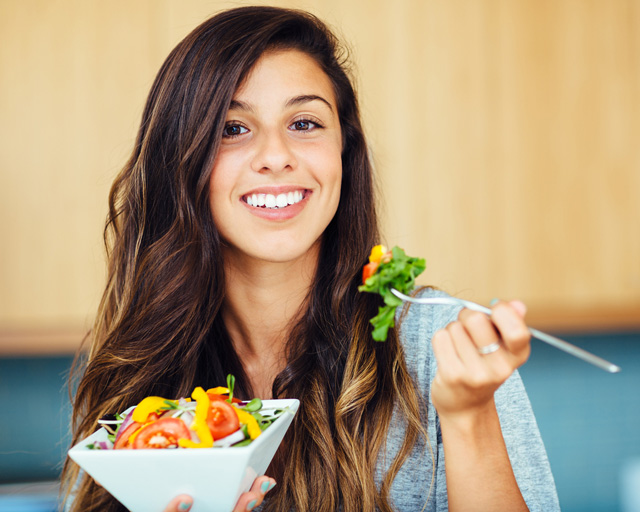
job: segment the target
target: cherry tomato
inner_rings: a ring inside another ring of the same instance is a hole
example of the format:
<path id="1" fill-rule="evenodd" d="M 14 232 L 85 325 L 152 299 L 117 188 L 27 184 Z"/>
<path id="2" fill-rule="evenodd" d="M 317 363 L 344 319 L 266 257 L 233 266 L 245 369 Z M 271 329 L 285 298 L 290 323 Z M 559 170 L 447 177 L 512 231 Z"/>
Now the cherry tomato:
<path id="1" fill-rule="evenodd" d="M 367 264 L 366 264 L 363 269 L 363 284 L 365 283 L 367 279 L 373 275 L 376 271 L 380 263 L 376 262 L 371 262 Z"/>
<path id="2" fill-rule="evenodd" d="M 222 438 L 236 431 L 240 428 L 239 420 L 232 406 L 223 399 L 212 399 L 210 409 L 206 421 L 214 439 L 214 440 Z"/>
<path id="3" fill-rule="evenodd" d="M 120 433 L 119 431 L 114 444 L 114 449 L 131 449 L 132 447 L 129 443 L 129 438 L 136 430 L 142 426 L 142 423 L 132 422 Z"/>
<path id="4" fill-rule="evenodd" d="M 211 401 L 216 400 L 218 400 L 227 401 L 229 397 L 228 395 L 217 394 L 213 393 L 207 393 L 208 396 Z M 232 403 L 240 403 L 243 401 L 235 397 L 233 398 L 232 399 Z"/>
<path id="5" fill-rule="evenodd" d="M 157 449 L 174 447 L 177 448 L 179 439 L 191 439 L 191 435 L 189 430 L 184 421 L 178 418 L 166 417 L 168 418 L 162 418 L 143 427 L 134 439 L 133 444 L 133 449 L 150 448 Z"/>

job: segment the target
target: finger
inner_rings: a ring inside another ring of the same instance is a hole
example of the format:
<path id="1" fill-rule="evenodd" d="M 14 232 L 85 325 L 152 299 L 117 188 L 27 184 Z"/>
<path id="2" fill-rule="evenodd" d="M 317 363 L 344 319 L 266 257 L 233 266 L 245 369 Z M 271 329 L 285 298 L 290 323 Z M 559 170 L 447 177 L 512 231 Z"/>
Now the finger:
<path id="1" fill-rule="evenodd" d="M 263 501 L 265 496 L 276 484 L 275 480 L 264 475 L 255 479 L 250 490 L 240 496 L 233 512 L 243 512 L 250 511 L 259 506 Z"/>
<path id="2" fill-rule="evenodd" d="M 464 327 L 474 344 L 471 352 L 468 356 L 468 367 L 476 370 L 473 374 L 476 385 L 483 385 L 488 383 L 499 386 L 510 376 L 519 364 L 519 360 L 514 360 L 513 356 L 505 347 L 501 338 L 501 334 L 491 319 L 486 314 L 468 310 L 463 310 L 460 314 L 460 322 Z M 483 349 L 488 349 L 488 352 L 479 352 Z"/>
<path id="3" fill-rule="evenodd" d="M 464 370 L 464 366 L 458 354 L 449 330 L 441 329 L 435 333 L 432 339 L 432 344 L 435 358 L 438 364 L 438 372 L 444 376 L 460 375 Z"/>
<path id="4" fill-rule="evenodd" d="M 186 495 L 180 495 L 173 498 L 168 505 L 164 510 L 164 512 L 186 512 L 190 510 L 193 504 L 193 500 L 190 496 Z"/>
<path id="5" fill-rule="evenodd" d="M 451 323 L 445 328 L 450 335 L 452 343 L 460 359 L 467 370 L 476 371 L 480 369 L 482 363 L 478 353 L 476 344 L 465 327 L 462 321 L 459 320 Z"/>
<path id="6" fill-rule="evenodd" d="M 478 389 L 489 387 L 498 387 L 510 376 L 514 369 L 513 363 L 500 344 L 498 350 L 484 355 L 479 352 L 479 347 L 486 347 L 500 342 L 499 336 L 488 316 L 482 313 L 469 311 L 460 316 L 461 320 L 450 324 L 447 328 L 452 334 L 453 341 L 467 371 L 463 380 L 469 388 Z"/>
<path id="7" fill-rule="evenodd" d="M 459 320 L 468 334 L 473 343 L 473 352 L 475 352 L 474 361 L 479 354 L 478 349 L 494 346 L 495 344 L 500 342 L 500 335 L 492 321 L 486 314 L 480 312 L 467 309 L 463 309 L 459 315 Z M 484 354 L 484 356 L 496 354 L 497 351 L 488 354 Z"/>
<path id="8" fill-rule="evenodd" d="M 509 301 L 509 305 L 511 305 L 518 313 L 523 318 L 525 317 L 527 310 L 527 309 L 526 305 L 522 302 L 518 300 L 511 300 L 513 301 Z"/>
<path id="9" fill-rule="evenodd" d="M 530 352 L 530 341 L 531 335 L 521 314 L 522 310 L 521 306 L 505 302 L 499 302 L 492 308 L 492 320 L 499 332 L 504 344 L 505 348 L 514 358 L 518 367 L 524 363 L 528 357 Z"/>

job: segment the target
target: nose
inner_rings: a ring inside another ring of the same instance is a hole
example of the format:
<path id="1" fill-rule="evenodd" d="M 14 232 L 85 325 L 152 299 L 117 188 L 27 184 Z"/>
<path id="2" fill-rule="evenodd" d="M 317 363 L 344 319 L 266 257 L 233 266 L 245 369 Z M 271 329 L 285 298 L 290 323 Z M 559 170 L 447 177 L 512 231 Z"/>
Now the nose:
<path id="1" fill-rule="evenodd" d="M 252 160 L 252 169 L 257 172 L 272 172 L 276 173 L 295 169 L 297 162 L 286 133 L 283 133 L 277 130 L 270 130 L 262 133 L 257 142 L 256 151 Z"/>

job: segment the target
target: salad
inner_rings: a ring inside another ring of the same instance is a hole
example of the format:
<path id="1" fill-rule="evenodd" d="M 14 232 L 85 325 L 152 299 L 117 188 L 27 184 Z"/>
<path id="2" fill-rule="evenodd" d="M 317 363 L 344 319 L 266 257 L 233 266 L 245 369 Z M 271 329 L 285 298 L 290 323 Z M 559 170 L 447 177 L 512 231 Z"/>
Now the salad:
<path id="1" fill-rule="evenodd" d="M 404 294 L 410 294 L 415 285 L 415 278 L 426 269 L 425 259 L 407 256 L 403 249 L 396 246 L 389 250 L 383 245 L 376 245 L 371 251 L 368 263 L 364 266 L 362 279 L 363 283 L 358 289 L 360 291 L 380 294 L 384 302 L 384 306 L 379 307 L 378 314 L 370 320 L 374 328 L 372 332 L 373 339 L 377 341 L 386 341 L 389 329 L 395 326 L 395 312 L 397 307 L 402 304 L 402 300 L 392 294 L 391 289 L 395 289 Z"/>
<path id="2" fill-rule="evenodd" d="M 189 398 L 182 398 L 175 400 L 154 396 L 147 397 L 138 404 L 113 417 L 99 420 L 99 424 L 109 432 L 108 440 L 87 445 L 91 449 L 144 449 L 234 447 L 247 446 L 287 409 L 264 409 L 261 399 L 255 398 L 250 401 L 241 401 L 232 396 L 235 379 L 231 374 L 227 378 L 227 387 L 216 387 L 205 390 L 201 387 L 196 387 Z"/>

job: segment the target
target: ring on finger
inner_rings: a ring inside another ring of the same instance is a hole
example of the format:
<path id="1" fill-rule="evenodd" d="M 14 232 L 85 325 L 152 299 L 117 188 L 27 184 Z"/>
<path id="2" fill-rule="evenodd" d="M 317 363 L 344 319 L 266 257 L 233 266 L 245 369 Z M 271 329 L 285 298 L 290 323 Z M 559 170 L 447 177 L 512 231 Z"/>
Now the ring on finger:
<path id="1" fill-rule="evenodd" d="M 482 355 L 487 355 L 495 352 L 501 348 L 501 346 L 500 342 L 494 342 L 494 343 L 484 346 L 478 347 L 478 353 Z"/>

